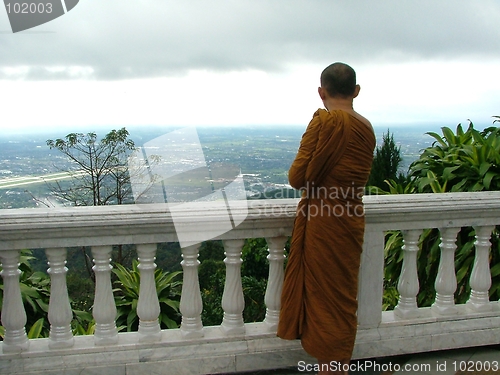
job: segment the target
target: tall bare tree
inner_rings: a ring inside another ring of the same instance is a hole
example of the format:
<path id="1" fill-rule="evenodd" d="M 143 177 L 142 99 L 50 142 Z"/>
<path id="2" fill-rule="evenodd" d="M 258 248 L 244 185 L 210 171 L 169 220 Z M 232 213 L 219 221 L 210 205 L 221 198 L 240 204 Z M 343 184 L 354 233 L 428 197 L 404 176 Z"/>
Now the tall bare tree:
<path id="1" fill-rule="evenodd" d="M 61 139 L 47 140 L 47 145 L 52 149 L 56 149 L 67 157 L 74 167 L 67 171 L 71 177 L 69 181 L 58 181 L 49 185 L 52 193 L 56 197 L 72 205 L 79 206 L 95 206 L 133 202 L 128 166 L 127 161 L 129 156 L 136 148 L 134 143 L 129 137 L 129 132 L 124 128 L 118 130 L 112 130 L 99 141 L 96 132 L 84 133 L 71 133 Z M 114 257 L 116 262 L 122 264 L 128 256 L 124 256 L 123 246 L 118 246 Z M 81 248 L 89 275 L 93 278 L 90 257 L 86 248 Z"/>
<path id="2" fill-rule="evenodd" d="M 52 193 L 57 197 L 76 206 L 89 205 L 95 205 L 122 204 L 126 202 L 127 198 L 131 198 L 130 179 L 127 166 L 127 158 L 136 148 L 134 142 L 128 138 L 129 132 L 124 128 L 118 130 L 112 130 L 99 141 L 95 132 L 85 133 L 71 133 L 62 139 L 47 140 L 47 144 L 51 149 L 55 149 L 66 155 L 75 167 L 68 171 L 71 176 L 70 183 L 58 181 L 51 187 Z"/>

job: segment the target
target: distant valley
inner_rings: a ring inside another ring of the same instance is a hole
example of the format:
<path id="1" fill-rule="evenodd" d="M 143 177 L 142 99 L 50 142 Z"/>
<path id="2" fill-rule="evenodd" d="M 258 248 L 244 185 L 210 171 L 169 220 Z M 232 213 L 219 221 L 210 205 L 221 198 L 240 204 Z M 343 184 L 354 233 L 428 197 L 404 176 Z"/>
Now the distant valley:
<path id="1" fill-rule="evenodd" d="M 244 177 L 245 185 L 249 198 L 272 198 L 275 191 L 288 191 L 288 170 L 296 154 L 305 127 L 291 126 L 275 126 L 271 127 L 245 127 L 239 128 L 223 127 L 215 128 L 201 127 L 196 129 L 203 149 L 203 153 L 208 164 L 222 162 L 237 165 Z M 74 168 L 64 156 L 46 145 L 46 140 L 64 137 L 69 131 L 56 134 L 31 134 L 0 136 L 0 208 L 36 207 L 42 205 L 50 205 L 48 198 L 50 194 L 47 184 L 49 180 L 69 178 L 65 171 Z M 375 128 L 378 144 L 381 143 L 382 136 L 388 129 L 401 149 L 405 171 L 411 162 L 417 158 L 422 150 L 432 144 L 433 138 L 424 133 L 428 131 L 440 132 L 439 127 L 432 128 L 416 127 Z M 130 137 L 139 146 L 173 129 L 167 129 L 140 127 L 129 127 Z"/>

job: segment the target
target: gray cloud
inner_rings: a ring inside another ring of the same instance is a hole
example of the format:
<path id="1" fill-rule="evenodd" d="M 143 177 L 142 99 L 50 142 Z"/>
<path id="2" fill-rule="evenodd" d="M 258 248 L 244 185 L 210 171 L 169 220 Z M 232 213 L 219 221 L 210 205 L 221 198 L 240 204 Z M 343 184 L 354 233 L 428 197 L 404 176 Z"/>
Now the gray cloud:
<path id="1" fill-rule="evenodd" d="M 290 63 L 311 62 L 327 63 L 336 60 L 358 63 L 377 61 L 433 59 L 487 59 L 500 57 L 498 21 L 500 17 L 500 3 L 493 0 L 459 0 L 383 1 L 377 2 L 365 0 L 342 1 L 324 0 L 188 0 L 184 1 L 148 0 L 134 1 L 112 0 L 99 1 L 81 0 L 75 9 L 59 19 L 25 32 L 11 34 L 6 15 L 0 14 L 0 78 L 45 79 L 87 78 L 98 79 L 113 79 L 181 75 L 194 68 L 221 71 L 255 69 L 270 71 L 284 70 Z"/>

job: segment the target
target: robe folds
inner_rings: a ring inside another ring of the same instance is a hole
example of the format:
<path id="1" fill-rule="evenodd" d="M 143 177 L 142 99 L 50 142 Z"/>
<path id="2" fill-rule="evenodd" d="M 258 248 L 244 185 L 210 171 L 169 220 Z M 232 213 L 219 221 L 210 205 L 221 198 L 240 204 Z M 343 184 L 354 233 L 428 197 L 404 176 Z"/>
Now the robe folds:
<path id="1" fill-rule="evenodd" d="M 294 188 L 302 190 L 302 197 L 297 209 L 281 300 L 281 309 L 277 335 L 284 339 L 300 339 L 305 352 L 320 360 L 331 361 L 347 361 L 351 359 L 357 328 L 357 301 L 358 277 L 364 234 L 364 213 L 362 199 L 364 188 L 370 173 L 376 141 L 372 127 L 351 114 L 341 110 L 329 112 L 320 108 L 315 113 L 302 138 L 297 155 L 289 171 L 289 181 Z"/>

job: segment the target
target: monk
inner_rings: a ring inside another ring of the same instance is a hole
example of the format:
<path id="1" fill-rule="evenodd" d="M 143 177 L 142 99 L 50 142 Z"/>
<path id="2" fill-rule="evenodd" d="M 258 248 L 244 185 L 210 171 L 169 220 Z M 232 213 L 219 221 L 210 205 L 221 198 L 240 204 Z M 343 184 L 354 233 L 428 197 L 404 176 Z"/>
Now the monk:
<path id="1" fill-rule="evenodd" d="M 373 129 L 369 121 L 353 110 L 353 102 L 360 90 L 354 69 L 343 63 L 333 63 L 322 72 L 318 92 L 326 109 L 317 110 L 303 135 L 297 155 L 289 171 L 289 182 L 294 188 L 302 190 L 302 196 L 297 209 L 282 294 L 280 319 L 277 334 L 284 339 L 300 339 L 304 350 L 318 360 L 318 374 L 345 373 L 351 359 L 357 330 L 357 301 L 358 279 L 365 225 L 362 198 L 365 185 L 369 176 L 376 142 Z"/>

